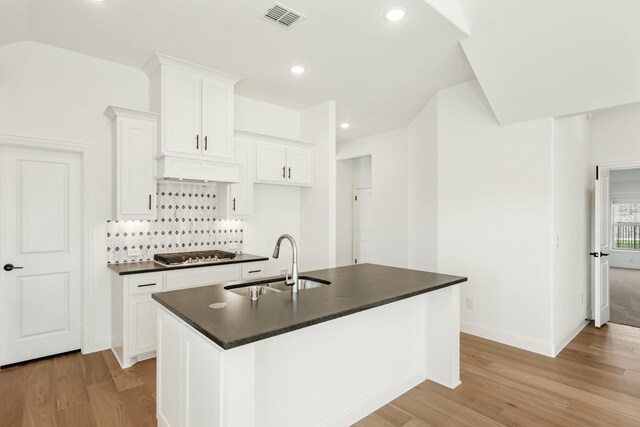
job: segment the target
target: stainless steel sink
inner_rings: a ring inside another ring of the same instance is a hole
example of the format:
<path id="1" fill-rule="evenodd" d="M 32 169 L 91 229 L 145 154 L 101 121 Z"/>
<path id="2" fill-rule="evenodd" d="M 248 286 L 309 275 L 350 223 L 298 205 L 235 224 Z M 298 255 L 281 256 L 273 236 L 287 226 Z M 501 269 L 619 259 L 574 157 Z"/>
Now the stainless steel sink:
<path id="1" fill-rule="evenodd" d="M 243 282 L 226 286 L 225 289 L 239 295 L 255 299 L 265 295 L 291 290 L 291 285 L 286 285 L 284 276 L 281 278 L 271 278 L 249 282 Z M 298 281 L 298 289 L 301 290 L 311 289 L 329 285 L 332 283 L 330 282 L 314 278 L 301 276 Z"/>

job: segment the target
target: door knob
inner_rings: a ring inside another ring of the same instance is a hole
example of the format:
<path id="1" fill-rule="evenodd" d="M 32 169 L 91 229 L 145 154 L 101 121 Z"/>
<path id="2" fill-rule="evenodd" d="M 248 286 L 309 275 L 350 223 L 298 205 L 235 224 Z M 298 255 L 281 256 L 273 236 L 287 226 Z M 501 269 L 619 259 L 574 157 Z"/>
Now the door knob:
<path id="1" fill-rule="evenodd" d="M 602 257 L 606 257 L 610 255 L 611 254 L 605 253 L 600 252 L 600 256 Z"/>
<path id="2" fill-rule="evenodd" d="M 23 267 L 15 266 L 12 264 L 8 263 L 3 266 L 3 269 L 8 272 L 13 270 L 16 269 L 23 269 Z"/>
<path id="3" fill-rule="evenodd" d="M 599 255 L 598 252 L 591 252 L 590 255 L 596 257 L 596 258 L 600 256 Z"/>

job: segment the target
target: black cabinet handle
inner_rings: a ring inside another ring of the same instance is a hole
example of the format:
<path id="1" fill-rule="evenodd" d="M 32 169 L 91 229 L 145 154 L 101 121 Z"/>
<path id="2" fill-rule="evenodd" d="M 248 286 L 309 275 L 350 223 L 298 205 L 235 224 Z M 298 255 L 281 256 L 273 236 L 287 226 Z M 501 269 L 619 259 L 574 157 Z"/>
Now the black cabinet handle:
<path id="1" fill-rule="evenodd" d="M 284 165 L 282 169 L 283 170 L 282 174 L 283 178 L 286 178 L 286 168 Z"/>
<path id="2" fill-rule="evenodd" d="M 149 194 L 148 199 L 148 205 L 150 211 L 152 208 L 152 196 L 153 195 Z"/>
<path id="3" fill-rule="evenodd" d="M 252 270 L 247 273 L 251 274 L 254 273 L 258 273 L 262 271 L 263 270 Z"/>
<path id="4" fill-rule="evenodd" d="M 196 149 L 199 149 L 199 135 L 196 135 Z"/>
<path id="5" fill-rule="evenodd" d="M 597 252 L 591 252 L 590 255 L 596 258 L 600 257 L 599 256 L 599 253 Z"/>
<path id="6" fill-rule="evenodd" d="M 207 150 L 208 150 L 208 139 L 206 135 L 204 138 L 204 149 Z"/>
<path id="7" fill-rule="evenodd" d="M 291 167 L 289 167 L 288 170 L 288 178 L 291 179 Z"/>
<path id="8" fill-rule="evenodd" d="M 606 257 L 610 255 L 611 254 L 605 253 L 600 252 L 600 256 L 602 257 Z"/>
<path id="9" fill-rule="evenodd" d="M 157 284 L 155 283 L 149 283 L 147 284 L 141 284 L 136 286 L 139 288 L 147 287 L 151 286 L 155 286 Z"/>
<path id="10" fill-rule="evenodd" d="M 14 265 L 10 263 L 3 265 L 3 269 L 8 272 L 9 272 L 16 269 L 23 269 L 23 267 L 18 266 L 14 266 Z"/>
<path id="11" fill-rule="evenodd" d="M 233 211 L 236 211 L 236 198 L 233 198 Z"/>

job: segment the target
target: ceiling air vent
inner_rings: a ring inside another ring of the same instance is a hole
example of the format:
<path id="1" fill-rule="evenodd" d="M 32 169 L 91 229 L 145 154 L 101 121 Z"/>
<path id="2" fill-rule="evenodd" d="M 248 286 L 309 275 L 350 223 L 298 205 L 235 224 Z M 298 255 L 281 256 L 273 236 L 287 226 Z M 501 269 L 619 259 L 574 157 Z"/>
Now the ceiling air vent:
<path id="1" fill-rule="evenodd" d="M 285 28 L 290 28 L 305 18 L 304 15 L 286 6 L 276 2 L 268 9 L 264 15 L 264 18 L 268 20 Z"/>

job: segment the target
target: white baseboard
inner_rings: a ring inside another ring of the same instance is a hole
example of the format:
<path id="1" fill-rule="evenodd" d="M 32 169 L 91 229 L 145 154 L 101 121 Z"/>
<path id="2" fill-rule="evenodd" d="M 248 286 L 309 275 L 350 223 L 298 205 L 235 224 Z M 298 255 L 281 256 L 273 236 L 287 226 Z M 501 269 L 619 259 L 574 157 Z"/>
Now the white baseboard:
<path id="1" fill-rule="evenodd" d="M 586 320 L 580 320 L 573 325 L 563 334 L 560 337 L 554 345 L 553 354 L 554 357 L 558 355 L 567 344 L 576 337 L 589 322 Z"/>
<path id="2" fill-rule="evenodd" d="M 425 380 L 425 373 L 423 368 L 418 368 L 390 384 L 364 398 L 358 403 L 345 410 L 333 415 L 329 418 L 317 424 L 319 426 L 342 426 L 351 425 L 370 414 L 411 389 L 421 383 Z"/>
<path id="3" fill-rule="evenodd" d="M 105 350 L 109 349 L 111 346 L 110 338 L 103 338 L 89 343 L 82 348 L 82 354 L 87 354 Z"/>
<path id="4" fill-rule="evenodd" d="M 494 341 L 511 346 L 540 354 L 551 357 L 555 357 L 553 343 L 547 342 L 506 331 L 471 322 L 461 321 L 460 326 L 461 332 L 466 333 Z"/>

